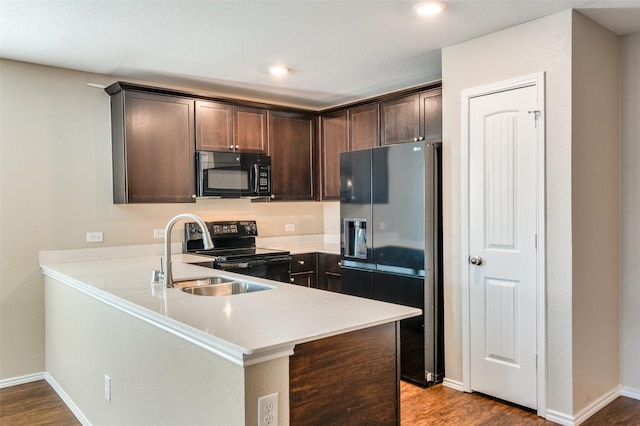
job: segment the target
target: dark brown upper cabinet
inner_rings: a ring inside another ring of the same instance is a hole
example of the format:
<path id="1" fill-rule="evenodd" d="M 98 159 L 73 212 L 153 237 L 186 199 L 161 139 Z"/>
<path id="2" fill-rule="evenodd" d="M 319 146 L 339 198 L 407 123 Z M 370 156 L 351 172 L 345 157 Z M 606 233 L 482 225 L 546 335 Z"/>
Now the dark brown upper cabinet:
<path id="1" fill-rule="evenodd" d="M 442 118 L 441 89 L 435 89 L 386 101 L 380 104 L 381 120 L 381 145 L 386 145 L 423 140 L 431 142 L 442 141 L 442 128 L 441 124 Z"/>
<path id="2" fill-rule="evenodd" d="M 234 147 L 236 151 L 240 152 L 267 153 L 267 110 L 263 108 L 257 108 L 241 106 L 234 106 Z"/>
<path id="3" fill-rule="evenodd" d="M 233 150 L 234 146 L 233 129 L 233 105 L 222 103 L 197 100 L 195 104 L 196 136 L 196 149 L 202 151 L 218 151 Z"/>
<path id="4" fill-rule="evenodd" d="M 421 93 L 420 95 L 421 111 L 421 134 L 425 141 L 430 142 L 442 142 L 442 93 L 441 89 L 437 89 Z"/>
<path id="5" fill-rule="evenodd" d="M 320 119 L 321 121 L 320 144 L 322 164 L 321 167 L 321 198 L 324 200 L 340 199 L 340 153 L 349 150 L 348 132 L 348 110 L 340 110 L 335 112 L 322 115 Z"/>
<path id="6" fill-rule="evenodd" d="M 194 100 L 189 98 L 123 90 L 114 87 L 111 96 L 113 175 L 113 193 L 114 203 L 186 203 L 195 201 L 194 126 Z"/>
<path id="7" fill-rule="evenodd" d="M 340 196 L 340 152 L 371 148 L 379 145 L 380 136 L 379 121 L 379 110 L 378 101 L 358 106 L 328 113 L 321 115 L 321 126 L 320 145 L 322 162 L 321 195 L 321 200 L 338 200 Z"/>
<path id="8" fill-rule="evenodd" d="M 268 142 L 268 153 L 271 157 L 272 173 L 272 197 L 276 200 L 315 200 L 317 191 L 315 178 L 316 174 L 314 155 L 314 116 L 310 115 L 276 111 L 268 111 L 268 120 L 269 135 Z"/>
<path id="9" fill-rule="evenodd" d="M 267 118 L 266 109 L 242 106 L 236 106 L 225 103 L 197 100 L 195 113 L 196 125 L 196 149 L 204 151 L 224 151 L 266 153 L 267 149 Z"/>
<path id="10" fill-rule="evenodd" d="M 372 103 L 363 105 L 349 109 L 349 150 L 351 151 L 372 148 L 380 145 L 379 105 L 377 101 Z"/>

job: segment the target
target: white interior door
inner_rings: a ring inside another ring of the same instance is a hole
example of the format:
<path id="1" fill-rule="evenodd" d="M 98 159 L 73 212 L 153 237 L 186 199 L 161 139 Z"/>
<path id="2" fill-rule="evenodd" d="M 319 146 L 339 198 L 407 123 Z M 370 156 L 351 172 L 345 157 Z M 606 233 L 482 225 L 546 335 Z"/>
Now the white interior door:
<path id="1" fill-rule="evenodd" d="M 537 128 L 538 92 L 535 85 L 471 98 L 469 102 L 469 172 L 468 176 L 469 236 L 469 321 L 470 389 L 531 408 L 537 408 L 537 372 L 536 368 L 537 314 L 537 231 L 538 133 Z"/>

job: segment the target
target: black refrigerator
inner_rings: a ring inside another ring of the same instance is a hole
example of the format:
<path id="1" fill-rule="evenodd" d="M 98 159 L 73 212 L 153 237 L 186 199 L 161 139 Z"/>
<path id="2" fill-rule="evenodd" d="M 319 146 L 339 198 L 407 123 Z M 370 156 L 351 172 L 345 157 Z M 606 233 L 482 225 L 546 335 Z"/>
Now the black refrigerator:
<path id="1" fill-rule="evenodd" d="M 441 382 L 444 376 L 443 337 L 441 196 L 441 167 L 440 144 L 422 141 L 340 153 L 341 188 L 340 199 L 341 233 L 341 292 L 347 294 L 420 308 L 423 315 L 400 321 L 401 374 L 403 379 L 425 386 Z"/>

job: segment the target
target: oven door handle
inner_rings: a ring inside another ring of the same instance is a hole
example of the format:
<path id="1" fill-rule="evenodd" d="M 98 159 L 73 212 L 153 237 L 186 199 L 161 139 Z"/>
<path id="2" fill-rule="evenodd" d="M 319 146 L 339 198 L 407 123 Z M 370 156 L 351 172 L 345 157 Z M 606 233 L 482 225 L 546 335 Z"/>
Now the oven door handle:
<path id="1" fill-rule="evenodd" d="M 249 267 L 250 266 L 250 262 L 246 262 L 232 263 L 225 262 L 223 263 L 218 263 L 218 265 L 219 269 L 223 270 L 238 269 L 244 269 Z"/>

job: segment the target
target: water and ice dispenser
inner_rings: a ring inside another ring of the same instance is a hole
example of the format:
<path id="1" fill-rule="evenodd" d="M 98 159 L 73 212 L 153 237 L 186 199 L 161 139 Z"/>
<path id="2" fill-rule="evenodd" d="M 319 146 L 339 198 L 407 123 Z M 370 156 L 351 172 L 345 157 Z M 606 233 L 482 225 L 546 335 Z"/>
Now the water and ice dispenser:
<path id="1" fill-rule="evenodd" d="M 367 259 L 367 221 L 363 218 L 346 218 L 344 221 L 344 256 L 347 257 Z"/>

